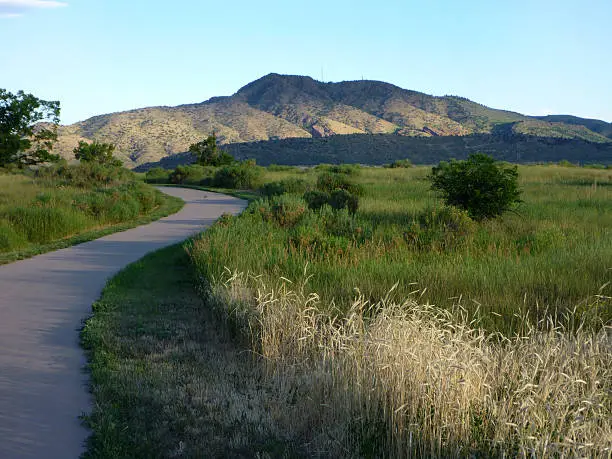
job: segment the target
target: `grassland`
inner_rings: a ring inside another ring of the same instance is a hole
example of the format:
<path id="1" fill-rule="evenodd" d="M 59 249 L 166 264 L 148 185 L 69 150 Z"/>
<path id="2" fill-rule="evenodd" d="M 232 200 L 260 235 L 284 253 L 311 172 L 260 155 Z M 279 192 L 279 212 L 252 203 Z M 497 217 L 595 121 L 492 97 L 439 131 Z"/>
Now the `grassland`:
<path id="1" fill-rule="evenodd" d="M 195 275 L 185 250 L 179 245 L 158 251 L 131 265 L 111 280 L 104 290 L 102 297 L 93 307 L 94 314 L 82 331 L 82 345 L 88 350 L 95 410 L 85 421 L 93 431 L 86 457 L 105 459 L 144 457 L 148 458 L 187 457 L 277 457 L 292 456 L 292 446 L 276 428 L 270 408 L 283 409 L 282 399 L 274 396 L 274 385 L 266 381 L 265 375 L 256 358 L 234 342 L 225 324 L 197 293 Z"/>
<path id="2" fill-rule="evenodd" d="M 612 453 L 612 303 L 610 292 L 612 249 L 612 177 L 609 170 L 534 166 L 519 168 L 524 204 L 497 221 L 473 222 L 445 207 L 428 189 L 426 168 L 341 168 L 362 194 L 358 211 L 309 210 L 300 193 L 253 201 L 241 217 L 226 217 L 186 246 L 193 266 L 188 265 L 185 253 L 175 247 L 151 256 L 129 268 L 110 283 L 84 331 L 84 344 L 90 349 L 96 411 L 89 421 L 94 430 L 90 451 L 92 457 L 189 457 L 230 455 L 238 457 L 607 457 Z M 330 170 L 277 167 L 265 170 L 264 182 L 300 179 L 304 188 L 314 187 L 319 175 Z"/>
<path id="3" fill-rule="evenodd" d="M 0 174 L 0 263 L 5 263 L 100 237 L 107 234 L 145 223 L 177 211 L 182 205 L 181 201 L 163 194 L 150 186 L 136 180 L 133 174 L 126 170 L 114 170 L 93 166 L 66 166 L 22 174 Z"/>
<path id="4" fill-rule="evenodd" d="M 403 299 L 419 291 L 420 301 L 447 307 L 459 302 L 472 313 L 478 311 L 482 327 L 512 333 L 517 330 L 518 316 L 529 314 L 535 319 L 551 313 L 560 315 L 577 307 L 578 311 L 612 318 L 610 303 L 602 304 L 597 295 L 609 295 L 612 277 L 612 175 L 609 170 L 532 166 L 519 169 L 524 202 L 515 212 L 481 224 L 469 224 L 459 232 L 444 227 L 444 223 L 424 225 L 420 223 L 444 211 L 442 204 L 430 190 L 426 180 L 427 168 L 393 169 L 361 168 L 351 179 L 365 189 L 357 215 L 324 217 L 306 209 L 297 196 L 294 211 L 300 213 L 294 225 L 283 225 L 262 215 L 263 203 L 254 203 L 243 216 L 211 229 L 198 241 L 194 259 L 201 271 L 217 281 L 223 278 L 225 268 L 261 276 L 268 283 L 282 276 L 300 282 L 305 270 L 309 277 L 308 288 L 319 295 L 325 304 L 345 309 L 355 296 L 357 288 L 371 302 L 383 298 L 395 283 L 394 298 Z M 297 177 L 313 185 L 319 171 L 315 169 L 267 173 L 267 181 Z M 242 242 L 232 245 L 228 239 Z"/>

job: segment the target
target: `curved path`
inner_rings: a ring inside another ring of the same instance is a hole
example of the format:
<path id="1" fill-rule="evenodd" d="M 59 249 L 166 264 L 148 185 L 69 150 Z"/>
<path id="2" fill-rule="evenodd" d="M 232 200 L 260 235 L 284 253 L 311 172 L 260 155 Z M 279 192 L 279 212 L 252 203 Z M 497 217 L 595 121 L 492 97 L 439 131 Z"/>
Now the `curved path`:
<path id="1" fill-rule="evenodd" d="M 78 416 L 89 411 L 90 402 L 87 390 L 87 379 L 82 369 L 86 362 L 79 344 L 79 328 L 90 313 L 92 303 L 98 299 L 107 280 L 125 266 L 139 259 L 149 252 L 179 242 L 209 226 L 223 213 L 239 213 L 246 207 L 245 201 L 223 195 L 182 188 L 162 188 L 165 193 L 185 199 L 186 205 L 178 213 L 149 224 L 76 246 L 6 265 L 0 267 L 0 458 L 77 458 L 84 450 L 83 446 L 88 433 L 81 425 Z"/>

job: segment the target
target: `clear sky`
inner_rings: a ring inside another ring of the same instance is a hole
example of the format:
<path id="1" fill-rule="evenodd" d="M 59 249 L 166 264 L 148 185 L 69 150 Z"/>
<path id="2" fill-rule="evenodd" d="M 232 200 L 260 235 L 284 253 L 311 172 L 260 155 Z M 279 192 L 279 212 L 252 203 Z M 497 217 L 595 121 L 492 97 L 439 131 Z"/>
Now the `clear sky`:
<path id="1" fill-rule="evenodd" d="M 365 79 L 380 80 L 435 95 L 456 94 L 490 106 L 536 115 L 561 113 L 612 121 L 612 0 L 380 0 L 376 1 L 344 0 L 236 0 L 214 1 L 188 0 L 0 0 L 0 87 L 13 91 L 22 89 L 44 99 L 61 101 L 63 123 L 71 123 L 94 115 L 154 105 L 174 105 L 204 101 L 213 96 L 230 95 L 249 82 L 271 72 L 306 75 L 325 81 Z"/>

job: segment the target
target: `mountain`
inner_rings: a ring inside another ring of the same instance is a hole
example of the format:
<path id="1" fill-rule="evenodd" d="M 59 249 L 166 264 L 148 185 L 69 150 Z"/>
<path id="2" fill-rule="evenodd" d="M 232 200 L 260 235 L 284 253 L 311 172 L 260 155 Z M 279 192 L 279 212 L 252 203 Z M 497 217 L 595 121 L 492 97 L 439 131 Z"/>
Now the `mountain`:
<path id="1" fill-rule="evenodd" d="M 599 120 L 589 120 L 568 116 L 531 117 L 508 111 L 493 109 L 461 97 L 453 96 L 437 97 L 376 81 L 354 81 L 335 83 L 323 83 L 309 77 L 270 74 L 244 86 L 234 96 L 213 98 L 205 102 L 174 107 L 154 107 L 98 116 L 59 129 L 59 139 L 57 150 L 68 159 L 79 140 L 94 140 L 114 143 L 117 147 L 117 155 L 130 167 L 152 162 L 187 150 L 190 144 L 200 141 L 214 131 L 222 144 L 227 144 L 296 138 L 317 138 L 353 134 L 390 134 L 413 137 L 461 136 L 489 134 L 505 137 L 518 135 L 582 140 L 597 143 L 612 142 L 612 125 Z"/>

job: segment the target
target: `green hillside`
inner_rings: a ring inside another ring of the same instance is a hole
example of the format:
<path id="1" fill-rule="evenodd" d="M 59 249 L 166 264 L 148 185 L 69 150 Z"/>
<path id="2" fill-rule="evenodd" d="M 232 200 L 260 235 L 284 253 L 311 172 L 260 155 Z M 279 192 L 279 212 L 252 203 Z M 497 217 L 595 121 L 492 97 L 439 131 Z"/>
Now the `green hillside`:
<path id="1" fill-rule="evenodd" d="M 567 139 L 576 139 L 598 143 L 612 142 L 612 126 L 602 121 L 566 116 L 534 118 L 508 111 L 493 109 L 461 97 L 453 96 L 437 97 L 376 81 L 356 81 L 324 84 L 309 77 L 270 74 L 245 86 L 232 96 L 213 98 L 205 102 L 174 107 L 154 107 L 98 116 L 60 129 L 59 152 L 69 159 L 74 148 L 81 139 L 116 143 L 118 155 L 128 167 L 135 167 L 186 151 L 190 144 L 200 140 L 215 131 L 221 144 L 230 144 L 294 138 L 325 138 L 337 135 L 368 134 L 395 134 L 406 137 L 424 137 L 428 138 L 498 133 Z"/>

